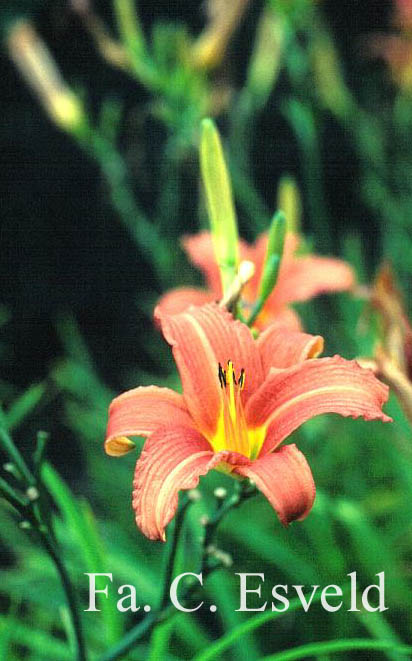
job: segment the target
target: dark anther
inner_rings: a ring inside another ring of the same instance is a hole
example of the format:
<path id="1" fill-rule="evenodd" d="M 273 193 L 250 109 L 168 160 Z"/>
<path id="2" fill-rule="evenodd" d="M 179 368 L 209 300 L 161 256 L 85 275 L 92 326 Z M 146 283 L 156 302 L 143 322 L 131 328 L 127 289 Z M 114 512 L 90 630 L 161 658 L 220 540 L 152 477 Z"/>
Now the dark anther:
<path id="1" fill-rule="evenodd" d="M 219 378 L 220 384 L 222 388 L 226 387 L 226 374 L 222 367 L 220 363 L 219 364 L 218 376 Z"/>
<path id="2" fill-rule="evenodd" d="M 243 368 L 242 367 L 241 372 L 238 380 L 238 384 L 240 388 L 242 388 L 244 384 L 244 378 L 245 372 Z"/>

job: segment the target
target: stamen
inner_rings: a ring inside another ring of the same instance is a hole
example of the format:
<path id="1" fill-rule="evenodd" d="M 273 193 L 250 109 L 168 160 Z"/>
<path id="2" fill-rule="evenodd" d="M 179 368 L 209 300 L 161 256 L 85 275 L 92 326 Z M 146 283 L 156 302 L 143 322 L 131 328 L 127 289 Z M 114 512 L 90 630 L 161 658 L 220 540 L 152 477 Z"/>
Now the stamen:
<path id="1" fill-rule="evenodd" d="M 234 367 L 232 361 L 228 359 L 226 371 L 219 362 L 218 377 L 223 393 L 222 404 L 223 402 L 222 419 L 222 435 L 219 442 L 219 449 L 224 448 L 239 452 L 245 456 L 249 456 L 250 451 L 247 424 L 245 418 L 241 394 L 245 384 L 245 370 L 242 368 L 237 379 Z"/>
<path id="2" fill-rule="evenodd" d="M 219 364 L 218 375 L 220 383 L 222 389 L 226 387 L 226 374 L 222 367 L 220 363 Z"/>
<path id="3" fill-rule="evenodd" d="M 245 372 L 244 368 L 242 368 L 240 374 L 238 381 L 238 385 L 241 391 L 242 389 L 243 391 L 245 384 Z"/>

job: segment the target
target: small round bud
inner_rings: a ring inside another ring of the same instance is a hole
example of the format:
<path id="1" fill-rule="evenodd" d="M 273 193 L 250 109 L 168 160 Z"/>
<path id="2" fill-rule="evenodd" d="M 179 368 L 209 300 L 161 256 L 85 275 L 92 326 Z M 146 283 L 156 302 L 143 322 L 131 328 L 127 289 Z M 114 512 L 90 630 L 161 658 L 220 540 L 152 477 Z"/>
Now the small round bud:
<path id="1" fill-rule="evenodd" d="M 207 526 L 209 522 L 209 517 L 206 515 L 202 515 L 200 518 L 200 524 L 203 526 Z"/>
<path id="2" fill-rule="evenodd" d="M 216 549 L 213 555 L 218 560 L 219 560 L 224 567 L 228 567 L 232 566 L 233 562 L 232 556 L 229 554 L 219 549 Z"/>
<path id="3" fill-rule="evenodd" d="M 217 499 L 222 500 L 227 497 L 227 490 L 223 487 L 218 487 L 213 491 L 214 495 Z"/>
<path id="4" fill-rule="evenodd" d="M 202 497 L 202 496 L 199 490 L 195 489 L 191 489 L 188 493 L 188 499 L 192 502 L 198 502 Z"/>
<path id="5" fill-rule="evenodd" d="M 39 493 L 38 489 L 34 486 L 27 487 L 26 494 L 30 501 L 32 501 L 32 502 L 38 499 L 39 497 Z"/>
<path id="6" fill-rule="evenodd" d="M 32 527 L 30 522 L 26 520 L 24 520 L 19 523 L 19 527 L 23 530 L 27 530 L 32 528 L 30 527 Z"/>

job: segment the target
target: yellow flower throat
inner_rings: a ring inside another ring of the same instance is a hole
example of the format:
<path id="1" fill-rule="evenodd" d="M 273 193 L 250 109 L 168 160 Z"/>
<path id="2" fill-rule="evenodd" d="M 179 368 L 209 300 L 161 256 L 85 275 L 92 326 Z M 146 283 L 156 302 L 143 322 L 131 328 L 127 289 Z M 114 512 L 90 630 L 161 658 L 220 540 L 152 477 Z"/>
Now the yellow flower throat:
<path id="1" fill-rule="evenodd" d="M 222 392 L 222 405 L 216 432 L 211 440 L 212 447 L 215 451 L 228 450 L 237 452 L 253 460 L 257 457 L 264 440 L 265 432 L 265 427 L 251 429 L 247 427 L 241 393 L 244 388 L 246 376 L 243 368 L 236 380 L 233 363 L 229 360 L 225 371 L 219 363 L 218 376 Z"/>

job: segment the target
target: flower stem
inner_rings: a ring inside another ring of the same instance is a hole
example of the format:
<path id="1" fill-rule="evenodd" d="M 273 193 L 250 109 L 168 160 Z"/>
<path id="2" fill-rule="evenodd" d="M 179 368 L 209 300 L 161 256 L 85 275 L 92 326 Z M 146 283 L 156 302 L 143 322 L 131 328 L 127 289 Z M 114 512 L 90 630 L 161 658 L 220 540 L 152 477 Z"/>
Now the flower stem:
<path id="1" fill-rule="evenodd" d="M 191 501 L 187 499 L 176 515 L 175 525 L 170 552 L 166 568 L 163 592 L 160 609 L 161 611 L 165 609 L 168 603 L 169 597 L 169 592 L 170 584 L 175 562 L 175 558 L 181 531 L 182 529 L 185 514 Z"/>
<path id="2" fill-rule="evenodd" d="M 115 645 L 105 653 L 99 657 L 98 661 L 114 661 L 117 659 L 124 658 L 124 656 L 135 644 L 135 643 L 147 633 L 151 631 L 157 622 L 162 618 L 159 616 L 165 612 L 159 613 L 151 613 L 145 616 L 145 618 L 136 625 Z M 167 608 L 171 610 L 171 606 Z"/>
<path id="3" fill-rule="evenodd" d="M 19 493 L 14 489 L 2 478 L 0 478 L 0 495 L 12 505 L 19 511 L 25 507 L 27 503 Z"/>
<path id="4" fill-rule="evenodd" d="M 27 486 L 31 486 L 35 484 L 35 479 L 32 473 L 28 467 L 20 452 L 14 443 L 7 429 L 5 414 L 0 406 L 0 446 L 9 457 L 10 459 L 15 465 L 27 483 Z"/>
<path id="5" fill-rule="evenodd" d="M 55 547 L 48 532 L 47 532 L 40 526 L 37 530 L 43 546 L 52 560 L 59 575 L 64 591 L 71 616 L 76 646 L 76 661 L 86 661 L 87 658 L 82 626 L 77 606 L 77 601 L 74 589 L 67 571 L 59 555 L 58 551 Z"/>
<path id="6" fill-rule="evenodd" d="M 37 535 L 43 547 L 50 557 L 60 578 L 70 612 L 76 644 L 76 661 L 87 661 L 86 652 L 81 622 L 77 606 L 76 596 L 67 571 L 61 559 L 53 538 L 52 530 L 44 523 L 48 521 L 48 516 L 43 512 L 42 505 L 44 501 L 44 492 L 43 485 L 32 473 L 14 442 L 7 429 L 4 413 L 0 407 L 0 445 L 17 467 L 21 476 L 22 488 L 28 489 L 27 493 L 29 497 L 29 488 L 34 489 L 37 493 L 34 500 L 24 496 L 18 491 L 9 485 L 4 479 L 0 477 L 0 495 L 8 501 L 22 517 L 23 521 L 28 522 Z"/>
<path id="7" fill-rule="evenodd" d="M 177 612 L 172 605 L 167 603 L 168 599 L 170 578 L 172 574 L 177 545 L 186 509 L 190 501 L 187 501 L 178 514 L 165 579 L 164 590 L 162 598 L 162 606 L 158 612 L 149 614 L 129 631 L 118 643 L 99 657 L 98 661 L 114 661 L 123 657 L 135 644 L 139 640 L 153 629 L 155 625 L 173 615 Z M 235 492 L 227 498 L 223 502 L 206 525 L 206 531 L 203 543 L 203 550 L 201 565 L 199 572 L 207 575 L 222 565 L 216 563 L 212 566 L 207 566 L 210 556 L 207 550 L 213 540 L 218 525 L 227 512 L 236 507 L 242 502 L 256 493 L 256 489 L 252 487 L 244 480 L 238 486 Z M 188 587 L 186 591 L 180 599 L 181 604 L 187 603 L 192 594 L 199 587 L 194 583 Z"/>
<path id="8" fill-rule="evenodd" d="M 295 661 L 317 655 L 342 652 L 348 652 L 358 650 L 371 650 L 382 651 L 389 650 L 403 654 L 411 654 L 412 650 L 412 646 L 397 644 L 390 640 L 356 639 L 342 639 L 340 640 L 322 641 L 304 645 L 287 650 L 266 657 L 261 661 Z"/>
<path id="9" fill-rule="evenodd" d="M 264 305 L 265 301 L 262 299 L 258 299 L 254 305 L 253 307 L 250 315 L 246 322 L 249 327 L 249 328 L 253 325 L 260 313 Z"/>
<path id="10" fill-rule="evenodd" d="M 204 549 L 202 569 L 203 571 L 206 567 L 206 563 L 208 555 L 208 548 L 213 541 L 219 524 L 224 517 L 230 510 L 235 508 L 250 497 L 256 494 L 256 488 L 251 486 L 249 482 L 245 480 L 236 484 L 236 488 L 233 494 L 224 499 L 220 507 L 215 511 L 214 515 L 210 518 L 205 527 L 206 529 L 203 545 Z"/>

